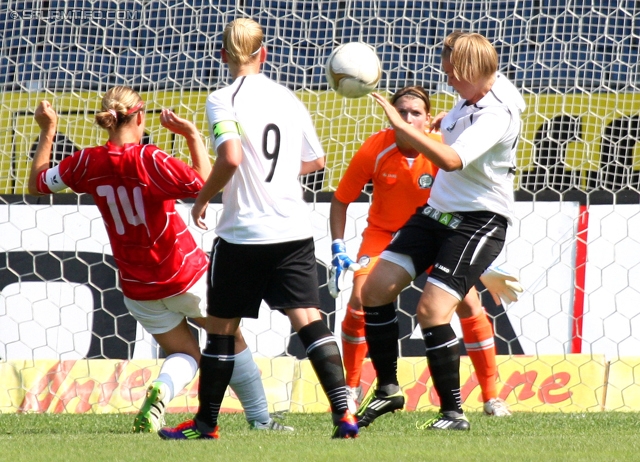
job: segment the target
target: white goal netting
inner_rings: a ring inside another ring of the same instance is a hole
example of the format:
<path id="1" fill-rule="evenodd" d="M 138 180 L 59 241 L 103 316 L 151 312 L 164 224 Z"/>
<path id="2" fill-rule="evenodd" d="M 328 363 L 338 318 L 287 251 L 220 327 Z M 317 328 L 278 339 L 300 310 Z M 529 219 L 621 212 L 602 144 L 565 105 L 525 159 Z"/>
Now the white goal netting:
<path id="1" fill-rule="evenodd" d="M 520 301 L 505 309 L 484 296 L 486 308 L 493 318 L 499 355 L 558 356 L 584 354 L 590 362 L 617 365 L 624 377 L 631 377 L 640 343 L 637 309 L 640 304 L 640 147 L 640 7 L 633 1 L 348 1 L 192 0 L 52 1 L 5 1 L 0 6 L 0 306 L 0 360 L 5 361 L 104 359 L 155 359 L 163 355 L 125 310 L 103 224 L 90 198 L 67 193 L 39 199 L 26 195 L 26 179 L 38 132 L 32 113 L 40 99 L 49 99 L 60 115 L 54 163 L 84 146 L 102 144 L 107 137 L 92 121 L 102 93 L 115 84 L 131 85 L 143 95 L 148 112 L 147 138 L 168 152 L 187 160 L 186 145 L 161 128 L 157 115 L 165 106 L 196 122 L 207 138 L 204 105 L 207 93 L 229 83 L 229 75 L 219 56 L 223 26 L 238 16 L 251 16 L 264 27 L 269 58 L 263 72 L 296 92 L 310 110 L 328 157 L 325 170 L 302 179 L 313 215 L 323 308 L 331 328 L 338 334 L 351 284 L 335 302 L 326 290 L 326 268 L 330 259 L 329 200 L 353 154 L 366 137 L 386 124 L 381 112 L 369 98 L 345 100 L 327 88 L 323 63 L 337 44 L 360 40 L 374 47 L 384 67 L 379 89 L 388 94 L 408 84 L 422 84 L 433 94 L 434 114 L 447 108 L 455 98 L 440 68 L 440 45 L 445 35 L 459 29 L 483 33 L 496 45 L 501 69 L 521 90 L 527 103 L 518 161 L 517 220 L 498 263 L 518 276 L 526 290 Z M 265 310 L 260 319 L 243 323 L 252 350 L 265 359 L 302 354 L 286 320 Z M 424 345 L 415 331 L 414 306 L 419 294 L 419 282 L 401 295 L 401 352 L 404 357 L 423 357 Z M 366 219 L 370 191 L 364 191 L 359 202 L 350 206 L 347 241 L 349 252 L 355 255 Z M 617 385 L 621 398 L 612 408 L 633 408 L 634 379 Z M 214 235 L 192 229 L 208 251 Z M 16 404 L 4 405 L 2 395 L 15 392 L 0 388 L 0 413 Z M 213 203 L 209 217 L 215 217 L 218 205 Z M 188 217 L 188 204 L 179 211 Z"/>

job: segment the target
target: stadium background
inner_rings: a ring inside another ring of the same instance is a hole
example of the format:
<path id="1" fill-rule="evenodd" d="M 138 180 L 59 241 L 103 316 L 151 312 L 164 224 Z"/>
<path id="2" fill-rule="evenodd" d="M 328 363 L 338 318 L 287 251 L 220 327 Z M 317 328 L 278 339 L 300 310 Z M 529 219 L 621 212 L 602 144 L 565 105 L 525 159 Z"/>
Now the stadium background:
<path id="1" fill-rule="evenodd" d="M 251 16 L 264 26 L 270 57 L 264 72 L 295 91 L 309 108 L 328 157 L 326 170 L 302 179 L 313 215 L 320 279 L 324 283 L 329 260 L 328 201 L 353 153 L 366 137 L 386 124 L 371 99 L 346 100 L 327 90 L 323 65 L 334 46 L 359 39 L 375 47 L 384 67 L 380 90 L 389 93 L 407 84 L 422 84 L 434 94 L 434 113 L 448 107 L 455 97 L 439 69 L 439 44 L 448 33 L 460 29 L 483 33 L 496 45 L 501 69 L 522 91 L 527 103 L 519 155 L 516 193 L 518 218 L 499 263 L 519 276 L 528 292 L 506 312 L 484 296 L 487 311 L 493 316 L 501 365 L 502 392 L 515 409 L 637 409 L 635 372 L 640 341 L 636 317 L 640 301 L 638 196 L 640 161 L 638 151 L 640 10 L 633 1 L 513 1 L 497 2 L 475 1 L 195 1 L 177 2 L 139 1 L 63 1 L 2 2 L 0 18 L 3 24 L 0 63 L 0 353 L 5 390 L 0 390 L 0 410 L 132 410 L 162 355 L 124 310 L 102 225 L 89 198 L 68 194 L 42 199 L 25 195 L 25 181 L 38 132 L 31 113 L 41 98 L 50 99 L 61 115 L 54 157 L 58 161 L 81 146 L 104 143 L 105 135 L 92 123 L 101 93 L 114 84 L 128 84 L 141 92 L 149 110 L 147 138 L 172 154 L 187 159 L 186 146 L 162 130 L 155 115 L 165 106 L 197 122 L 205 136 L 204 104 L 207 93 L 230 82 L 218 54 L 223 26 L 237 16 Z M 274 409 L 326 409 L 326 404 L 314 393 L 297 339 L 278 319 L 268 315 L 244 326 L 263 369 L 273 375 Z M 419 294 L 419 283 L 401 295 L 400 310 L 407 383 L 424 388 L 414 408 L 433 403 L 412 309 Z M 101 408 L 93 386 L 132 366 L 136 379 L 116 384 L 131 394 L 130 400 Z M 355 255 L 366 216 L 369 191 L 350 210 L 347 247 Z M 336 302 L 321 285 L 323 310 L 336 335 L 349 292 L 349 282 Z M 473 376 L 467 362 L 465 379 L 473 390 Z M 213 233 L 198 236 L 208 250 Z"/>

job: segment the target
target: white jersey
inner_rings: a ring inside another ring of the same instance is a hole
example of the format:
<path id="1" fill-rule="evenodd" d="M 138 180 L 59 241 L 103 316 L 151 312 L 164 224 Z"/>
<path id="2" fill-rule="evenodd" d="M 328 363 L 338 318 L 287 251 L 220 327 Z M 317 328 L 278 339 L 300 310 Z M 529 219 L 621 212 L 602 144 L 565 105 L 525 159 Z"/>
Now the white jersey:
<path id="1" fill-rule="evenodd" d="M 293 92 L 260 74 L 239 77 L 229 86 L 211 93 L 207 100 L 206 108 L 213 145 L 215 146 L 214 127 L 221 122 L 230 121 L 236 122 L 239 128 L 243 154 L 242 162 L 223 190 L 223 210 L 216 229 L 216 234 L 232 244 L 264 244 L 284 242 L 309 238 L 313 235 L 308 206 L 303 199 L 302 188 L 298 179 L 302 161 L 312 161 L 322 157 L 324 153 L 307 110 Z"/>
<path id="2" fill-rule="evenodd" d="M 480 101 L 473 105 L 466 105 L 466 100 L 460 100 L 441 122 L 441 130 L 444 142 L 455 150 L 462 162 L 462 169 L 450 172 L 439 170 L 428 203 L 436 209 L 443 212 L 491 211 L 506 217 L 511 225 L 513 214 L 513 195 L 515 171 L 516 151 L 521 125 L 521 113 L 525 107 L 525 103 L 519 92 L 505 76 L 498 73 L 491 89 Z"/>

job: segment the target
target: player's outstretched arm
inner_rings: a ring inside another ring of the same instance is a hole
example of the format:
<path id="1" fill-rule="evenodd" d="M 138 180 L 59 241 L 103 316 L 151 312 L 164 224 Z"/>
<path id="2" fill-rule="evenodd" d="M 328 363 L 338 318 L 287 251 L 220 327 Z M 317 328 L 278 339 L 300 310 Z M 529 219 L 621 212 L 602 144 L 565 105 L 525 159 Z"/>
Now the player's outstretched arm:
<path id="1" fill-rule="evenodd" d="M 462 168 L 462 161 L 454 149 L 445 144 L 426 136 L 424 132 L 415 128 L 411 124 L 407 124 L 394 107 L 388 100 L 374 91 L 371 95 L 384 111 L 390 123 L 395 130 L 396 140 L 403 140 L 419 152 L 426 156 L 431 162 L 439 168 L 448 172 Z"/>
<path id="2" fill-rule="evenodd" d="M 196 226 L 202 229 L 208 229 L 205 223 L 202 221 L 206 215 L 206 210 L 209 202 L 217 193 L 221 191 L 230 180 L 236 171 L 243 158 L 242 146 L 238 137 L 224 142 L 218 147 L 216 160 L 212 171 L 196 199 L 191 212 L 192 217 Z"/>
<path id="3" fill-rule="evenodd" d="M 166 128 L 174 133 L 185 137 L 189 151 L 191 156 L 193 169 L 205 180 L 208 178 L 212 168 L 208 153 L 201 136 L 195 124 L 185 119 L 179 117 L 172 111 L 168 109 L 163 109 L 160 116 L 161 124 Z"/>
<path id="4" fill-rule="evenodd" d="M 36 109 L 34 117 L 40 128 L 40 135 L 32 163 L 28 183 L 28 190 L 30 194 L 41 195 L 37 188 L 37 183 L 39 174 L 48 168 L 50 161 L 53 144 L 55 137 L 57 122 L 57 115 L 51 104 L 47 101 L 43 100 Z"/>

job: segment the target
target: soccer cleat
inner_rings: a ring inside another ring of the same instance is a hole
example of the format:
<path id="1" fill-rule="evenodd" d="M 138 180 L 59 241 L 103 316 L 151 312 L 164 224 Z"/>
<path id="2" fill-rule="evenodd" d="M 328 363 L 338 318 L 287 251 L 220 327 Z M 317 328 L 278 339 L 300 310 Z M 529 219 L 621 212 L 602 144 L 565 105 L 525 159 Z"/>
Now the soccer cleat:
<path id="1" fill-rule="evenodd" d="M 507 403 L 503 400 L 499 398 L 493 398 L 483 404 L 484 414 L 497 417 L 504 417 L 512 415 L 510 411 Z"/>
<path id="2" fill-rule="evenodd" d="M 250 422 L 250 428 L 253 430 L 261 430 L 282 431 L 289 432 L 294 431 L 294 428 L 289 426 L 285 426 L 271 417 L 267 423 L 263 423 L 256 421 Z"/>
<path id="3" fill-rule="evenodd" d="M 356 419 L 351 412 L 347 410 L 344 414 L 341 415 L 333 414 L 334 426 L 332 434 L 332 438 L 337 439 L 344 439 L 355 438 L 358 436 L 359 430 L 358 424 Z"/>
<path id="4" fill-rule="evenodd" d="M 437 416 L 421 425 L 417 426 L 418 429 L 423 430 L 425 429 L 430 430 L 470 430 L 470 424 L 466 417 L 463 413 L 458 413 L 454 411 L 446 411 L 448 412 L 441 413 Z"/>
<path id="5" fill-rule="evenodd" d="M 165 424 L 164 419 L 165 405 L 164 400 L 165 394 L 162 382 L 154 382 L 149 387 L 147 391 L 146 397 L 140 410 L 134 420 L 133 429 L 133 433 L 150 432 L 155 433 Z"/>
<path id="6" fill-rule="evenodd" d="M 377 389 L 374 392 L 369 394 L 362 403 L 356 414 L 359 427 L 367 427 L 377 418 L 384 414 L 403 409 L 405 402 L 404 396 L 400 390 L 393 394 L 389 395 Z"/>
<path id="7" fill-rule="evenodd" d="M 362 386 L 355 387 L 351 387 L 347 386 L 347 404 L 349 411 L 353 414 L 355 414 L 362 399 Z"/>
<path id="8" fill-rule="evenodd" d="M 219 439 L 219 426 L 215 427 L 212 432 L 206 433 L 198 430 L 195 420 L 191 419 L 184 422 L 175 427 L 163 427 L 158 431 L 158 435 L 163 439 L 183 440 L 194 439 Z"/>

